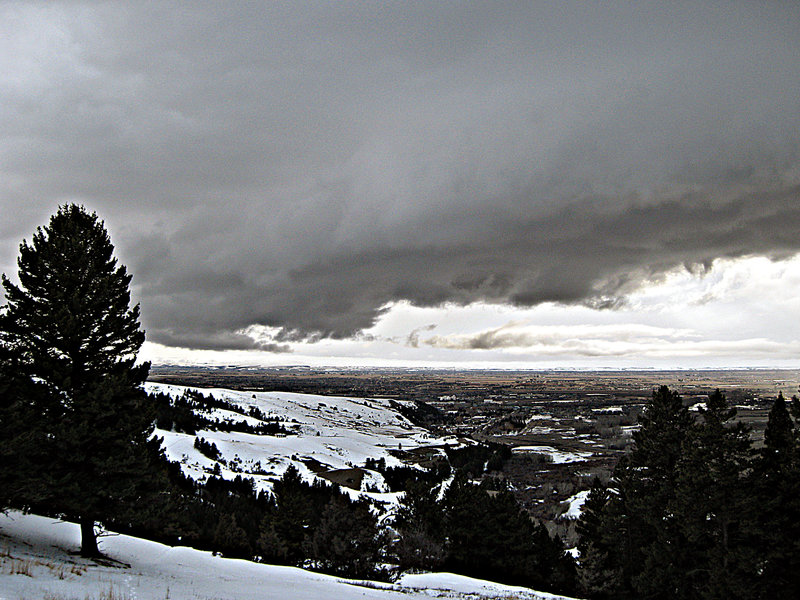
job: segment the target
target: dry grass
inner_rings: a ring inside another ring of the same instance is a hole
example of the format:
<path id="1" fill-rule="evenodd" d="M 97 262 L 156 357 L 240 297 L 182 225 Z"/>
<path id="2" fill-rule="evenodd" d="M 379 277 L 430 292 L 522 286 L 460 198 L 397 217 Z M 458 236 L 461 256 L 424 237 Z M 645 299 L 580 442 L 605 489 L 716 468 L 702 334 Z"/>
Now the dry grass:
<path id="1" fill-rule="evenodd" d="M 114 588 L 113 584 L 109 584 L 108 588 L 100 592 L 99 596 L 95 596 L 87 594 L 82 598 L 71 596 L 65 596 L 61 594 L 57 594 L 52 592 L 45 592 L 43 596 L 42 595 L 43 600 L 133 600 L 130 596 Z"/>
<path id="2" fill-rule="evenodd" d="M 79 577 L 86 572 L 87 567 L 77 564 L 68 565 L 63 563 L 37 559 L 31 559 L 15 558 L 7 547 L 0 551 L 0 559 L 9 559 L 3 560 L 0 564 L 0 573 L 14 575 L 24 575 L 30 577 L 34 577 L 34 568 L 39 567 L 43 567 L 51 571 L 59 580 L 63 580 L 73 576 Z"/>
<path id="3" fill-rule="evenodd" d="M 103 591 L 98 598 L 98 600 L 130 600 L 130 597 L 125 594 L 124 593 L 114 589 L 113 585 L 110 583 L 108 589 Z"/>
<path id="4" fill-rule="evenodd" d="M 30 577 L 33 577 L 32 570 L 36 563 L 35 561 L 29 560 L 17 560 L 15 559 L 10 561 L 8 566 L 9 570 L 9 574 L 14 575 L 18 574 Z"/>

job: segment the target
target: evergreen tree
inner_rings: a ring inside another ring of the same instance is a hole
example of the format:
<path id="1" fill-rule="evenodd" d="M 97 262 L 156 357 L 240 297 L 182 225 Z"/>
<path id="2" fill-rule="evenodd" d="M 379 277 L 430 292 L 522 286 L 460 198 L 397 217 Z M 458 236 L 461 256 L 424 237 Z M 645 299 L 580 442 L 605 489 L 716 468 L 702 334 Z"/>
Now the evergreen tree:
<path id="1" fill-rule="evenodd" d="M 625 530 L 611 525 L 614 515 L 611 506 L 616 500 L 616 494 L 612 494 L 596 477 L 582 509 L 581 514 L 576 526 L 576 532 L 579 537 L 578 547 L 579 553 L 579 568 L 577 574 L 578 583 L 582 591 L 593 598 L 603 598 L 612 597 L 619 589 L 621 578 L 619 557 L 622 541 L 617 537 Z"/>
<path id="2" fill-rule="evenodd" d="M 251 550 L 246 533 L 238 524 L 235 515 L 229 514 L 225 514 L 220 517 L 214 536 L 213 543 L 215 548 L 227 556 L 246 558 L 250 558 Z"/>
<path id="3" fill-rule="evenodd" d="M 486 576 L 491 569 L 491 562 L 497 558 L 487 546 L 487 539 L 495 533 L 491 529 L 487 520 L 490 499 L 486 491 L 471 482 L 463 471 L 458 470 L 443 497 L 444 521 L 447 555 L 445 569 L 458 573 L 474 573 L 476 577 Z"/>
<path id="4" fill-rule="evenodd" d="M 798 448 L 797 430 L 788 410 L 783 396 L 780 393 L 770 412 L 761 455 L 754 468 L 753 485 L 757 523 L 756 527 L 758 558 L 757 568 L 760 573 L 759 598 L 794 598 L 800 596 L 800 452 Z"/>
<path id="5" fill-rule="evenodd" d="M 729 407 L 723 394 L 717 389 L 709 398 L 699 420 L 690 430 L 684 443 L 683 453 L 678 465 L 678 476 L 674 511 L 686 543 L 683 555 L 692 561 L 683 578 L 693 598 L 752 598 L 756 558 L 752 554 L 752 542 L 749 538 L 750 494 L 748 480 L 752 458 L 752 447 L 748 427 L 741 423 L 732 422 L 737 410 Z"/>
<path id="6" fill-rule="evenodd" d="M 41 453 L 47 440 L 42 433 L 29 427 L 37 416 L 36 399 L 42 395 L 43 390 L 41 385 L 21 375 L 20 366 L 9 346 L 2 338 L 4 332 L 0 331 L 0 510 L 19 503 L 18 499 L 24 495 L 24 491 L 28 484 L 23 477 L 29 471 L 47 457 Z"/>
<path id="7" fill-rule="evenodd" d="M 39 443 L 36 460 L 23 463 L 28 470 L 15 470 L 12 503 L 59 513 L 81 521 L 83 555 L 99 555 L 93 526 L 97 520 L 113 517 L 148 492 L 148 463 L 157 452 L 158 440 L 147 441 L 153 429 L 142 389 L 150 365 L 136 363 L 136 355 L 144 340 L 144 334 L 139 328 L 139 306 L 130 307 L 130 276 L 113 256 L 113 247 L 103 224 L 97 216 L 76 205 L 64 205 L 52 216 L 48 225 L 37 230 L 30 245 L 24 240 L 20 247 L 18 286 L 3 276 L 2 281 L 8 303 L 0 316 L 0 339 L 24 386 L 36 385 L 37 391 L 26 406 L 18 401 L 9 407 L 13 415 L 10 419 L 29 418 L 25 432 L 17 432 L 8 444 L 20 449 L 33 438 Z M 20 396 L 15 382 L 12 398 Z"/>
<path id="8" fill-rule="evenodd" d="M 473 485 L 462 472 L 457 473 L 443 499 L 445 514 L 444 522 L 447 541 L 447 556 L 443 566 L 448 570 L 508 583 L 528 586 L 547 591 L 567 593 L 573 588 L 574 566 L 571 557 L 567 556 L 559 539 L 550 537 L 544 526 L 532 521 L 529 515 L 520 508 L 512 493 L 507 490 L 489 492 L 485 487 Z"/>
<path id="9" fill-rule="evenodd" d="M 279 480 L 273 485 L 275 508 L 262 519 L 258 544 L 264 560 L 293 565 L 301 565 L 307 556 L 308 543 L 313 536 L 319 524 L 326 506 L 333 497 L 342 494 L 335 487 L 322 482 L 304 483 L 295 465 L 290 465 Z"/>
<path id="10" fill-rule="evenodd" d="M 596 476 L 593 480 L 589 493 L 581 509 L 581 513 L 576 526 L 576 532 L 579 537 L 578 549 L 583 556 L 584 544 L 591 543 L 597 546 L 601 540 L 603 512 L 610 498 L 610 493 Z"/>
<path id="11" fill-rule="evenodd" d="M 764 448 L 762 453 L 764 468 L 770 475 L 775 474 L 776 478 L 779 472 L 793 466 L 795 449 L 795 427 L 784 397 L 780 392 L 769 414 L 768 421 L 764 434 Z"/>
<path id="12" fill-rule="evenodd" d="M 609 490 L 593 489 L 579 526 L 581 561 L 579 579 L 585 592 L 594 598 L 698 598 L 709 599 L 800 598 L 800 435 L 781 394 L 769 414 L 763 449 L 755 460 L 748 428 L 734 420 L 736 414 L 719 391 L 712 393 L 696 421 L 692 420 L 676 394 L 663 387 L 656 392 L 644 415 L 632 452 L 617 463 Z M 800 416 L 800 400 L 792 400 L 791 412 Z"/>
<path id="13" fill-rule="evenodd" d="M 400 537 L 394 548 L 401 569 L 436 570 L 445 559 L 444 518 L 443 506 L 437 500 L 437 487 L 431 487 L 430 483 L 423 480 L 408 480 L 405 492 L 395 518 L 394 525 Z"/>
<path id="14" fill-rule="evenodd" d="M 290 465 L 281 478 L 273 487 L 276 507 L 272 514 L 265 517 L 261 526 L 262 532 L 259 541 L 259 546 L 266 560 L 295 565 L 300 564 L 305 556 L 303 545 L 307 531 L 314 516 L 307 489 L 307 485 L 303 482 L 295 465 Z"/>
<path id="15" fill-rule="evenodd" d="M 350 502 L 344 495 L 335 495 L 328 503 L 322 513 L 320 522 L 307 544 L 308 554 L 321 570 L 334 574 L 351 578 L 373 578 L 377 573 L 376 565 L 380 562 L 381 551 L 384 545 L 384 539 L 379 530 L 376 516 L 372 514 L 367 501 Z"/>
<path id="16" fill-rule="evenodd" d="M 604 509 L 603 526 L 600 536 L 604 541 L 601 548 L 617 548 L 616 555 L 606 567 L 620 572 L 620 586 L 629 594 L 649 598 L 666 598 L 683 597 L 685 584 L 682 574 L 688 568 L 683 551 L 686 545 L 672 508 L 676 492 L 678 462 L 681 456 L 683 444 L 693 420 L 678 394 L 663 386 L 655 391 L 640 420 L 641 427 L 634 435 L 634 447 L 630 454 L 618 463 L 612 479 L 614 493 Z"/>

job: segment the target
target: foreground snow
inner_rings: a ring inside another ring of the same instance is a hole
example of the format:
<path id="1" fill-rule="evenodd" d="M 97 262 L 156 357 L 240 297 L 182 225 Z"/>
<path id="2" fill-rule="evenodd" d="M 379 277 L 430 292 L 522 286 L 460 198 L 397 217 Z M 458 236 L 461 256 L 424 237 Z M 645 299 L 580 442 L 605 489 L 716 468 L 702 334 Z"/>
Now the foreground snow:
<path id="1" fill-rule="evenodd" d="M 209 553 L 183 547 L 172 547 L 123 535 L 116 535 L 100 538 L 101 549 L 110 560 L 101 565 L 75 555 L 79 545 L 80 533 L 77 525 L 48 518 L 10 512 L 0 516 L 0 600 L 44 598 L 58 600 L 114 598 L 118 600 L 184 599 L 215 600 L 318 599 L 322 600 L 417 599 L 442 598 L 467 599 L 494 598 L 535 600 L 565 598 L 517 587 L 506 586 L 446 573 L 407 575 L 395 584 L 351 581 L 294 568 L 267 565 L 213 556 Z"/>

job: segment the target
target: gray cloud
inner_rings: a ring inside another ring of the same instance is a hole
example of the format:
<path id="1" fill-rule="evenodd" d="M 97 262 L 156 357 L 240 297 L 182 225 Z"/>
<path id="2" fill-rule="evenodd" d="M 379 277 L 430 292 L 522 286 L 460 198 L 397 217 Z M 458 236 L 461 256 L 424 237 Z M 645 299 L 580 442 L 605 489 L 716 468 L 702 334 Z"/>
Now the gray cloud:
<path id="1" fill-rule="evenodd" d="M 750 338 L 730 340 L 710 339 L 702 340 L 691 330 L 627 324 L 594 326 L 550 326 L 528 327 L 521 323 L 510 323 L 504 326 L 473 333 L 428 337 L 420 342 L 430 347 L 452 350 L 505 350 L 522 355 L 541 357 L 588 357 L 647 358 L 709 356 L 721 357 L 747 355 L 752 358 L 772 357 L 791 358 L 795 353 L 795 344 L 760 338 Z"/>
<path id="2" fill-rule="evenodd" d="M 273 342 L 255 340 L 251 337 L 241 333 L 231 332 L 224 330 L 205 330 L 199 327 L 193 329 L 183 328 L 179 330 L 173 327 L 165 326 L 159 330 L 158 342 L 169 346 L 199 350 L 225 350 L 229 349 L 244 350 L 258 350 L 276 353 L 284 353 L 291 352 L 290 346 Z"/>
<path id="3" fill-rule="evenodd" d="M 130 267 L 149 340 L 183 347 L 246 348 L 257 344 L 241 331 L 252 324 L 283 328 L 266 349 L 285 349 L 285 342 L 310 337 L 349 337 L 370 326 L 392 300 L 406 299 L 421 306 L 491 300 L 525 306 L 547 301 L 617 307 L 627 293 L 677 265 L 701 269 L 715 258 L 759 254 L 776 257 L 800 251 L 800 37 L 800 7 L 795 3 L 686 3 L 535 3 L 431 3 L 289 5 L 174 3 L 143 7 L 136 3 L 57 3 L 0 5 L 0 166 L 0 207 L 15 218 L 0 221 L 0 268 L 12 273 L 17 245 L 63 201 L 82 201 L 105 217 L 122 261 Z"/>
<path id="4" fill-rule="evenodd" d="M 421 332 L 430 331 L 434 330 L 437 326 L 434 324 L 430 324 L 423 327 L 416 328 L 411 331 L 407 337 L 405 343 L 408 346 L 415 348 L 419 348 L 420 336 Z"/>

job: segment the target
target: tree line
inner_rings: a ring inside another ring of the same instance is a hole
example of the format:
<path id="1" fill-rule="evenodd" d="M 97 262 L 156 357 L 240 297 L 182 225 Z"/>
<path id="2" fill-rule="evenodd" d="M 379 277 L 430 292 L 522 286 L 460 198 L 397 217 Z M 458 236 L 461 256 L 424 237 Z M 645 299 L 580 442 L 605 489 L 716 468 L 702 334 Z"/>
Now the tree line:
<path id="1" fill-rule="evenodd" d="M 593 598 L 636 598 L 743 599 L 800 598 L 800 428 L 800 400 L 794 396 L 789 404 L 780 394 L 770 411 L 762 447 L 756 448 L 749 428 L 735 419 L 736 413 L 719 390 L 712 393 L 696 419 L 675 392 L 663 386 L 655 391 L 640 421 L 642 426 L 634 435 L 634 448 L 618 462 L 608 487 L 595 481 L 578 524 L 580 560 L 578 576 L 582 591 Z"/>

